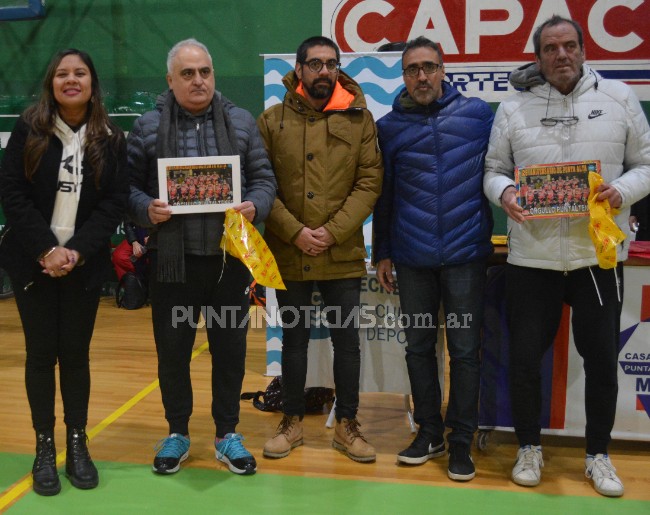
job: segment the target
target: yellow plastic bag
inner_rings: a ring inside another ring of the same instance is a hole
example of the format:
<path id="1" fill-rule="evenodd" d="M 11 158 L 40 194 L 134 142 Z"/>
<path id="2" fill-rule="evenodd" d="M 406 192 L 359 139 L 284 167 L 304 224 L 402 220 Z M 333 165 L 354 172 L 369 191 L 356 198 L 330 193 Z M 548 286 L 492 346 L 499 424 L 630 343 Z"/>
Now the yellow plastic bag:
<path id="1" fill-rule="evenodd" d="M 604 269 L 615 268 L 617 261 L 617 247 L 626 237 L 614 221 L 613 216 L 619 212 L 611 207 L 608 200 L 602 201 L 597 201 L 595 197 L 599 194 L 595 189 L 604 182 L 602 178 L 598 173 L 590 172 L 588 177 L 590 189 L 588 203 L 590 216 L 589 233 L 595 247 L 598 262 L 600 267 Z"/>
<path id="2" fill-rule="evenodd" d="M 286 290 L 274 257 L 261 235 L 253 225 L 240 213 L 228 208 L 225 213 L 225 226 L 221 244 L 221 248 L 244 263 L 258 283 L 265 286 L 277 289 Z"/>

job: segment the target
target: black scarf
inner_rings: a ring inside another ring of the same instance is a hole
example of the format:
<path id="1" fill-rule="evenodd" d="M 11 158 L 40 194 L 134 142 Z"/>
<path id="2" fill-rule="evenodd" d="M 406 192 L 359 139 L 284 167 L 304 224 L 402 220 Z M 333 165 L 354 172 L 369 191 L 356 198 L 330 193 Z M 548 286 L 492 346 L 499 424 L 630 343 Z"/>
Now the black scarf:
<path id="1" fill-rule="evenodd" d="M 158 255 L 157 276 L 158 282 L 185 282 L 184 242 L 183 237 L 183 224 L 182 215 L 173 215 L 168 221 L 160 224 L 157 239 Z M 178 155 L 178 126 L 180 106 L 176 101 L 171 89 L 166 96 L 157 133 L 156 154 L 158 158 L 184 157 Z M 220 155 L 236 155 L 238 147 L 235 131 L 230 118 L 224 109 L 224 104 L 220 94 L 215 93 L 211 102 L 213 127 L 217 145 Z"/>

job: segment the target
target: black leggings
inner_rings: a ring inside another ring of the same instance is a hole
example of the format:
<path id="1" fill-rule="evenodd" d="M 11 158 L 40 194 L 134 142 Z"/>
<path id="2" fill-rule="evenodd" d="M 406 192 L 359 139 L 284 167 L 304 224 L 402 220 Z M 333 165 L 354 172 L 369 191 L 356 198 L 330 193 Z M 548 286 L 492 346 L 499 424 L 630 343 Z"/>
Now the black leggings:
<path id="1" fill-rule="evenodd" d="M 89 351 L 100 295 L 100 289 L 89 291 L 85 289 L 81 273 L 74 271 L 66 277 L 52 278 L 45 275 L 39 276 L 27 290 L 15 288 L 15 296 L 25 335 L 26 349 L 25 379 L 27 394 L 31 410 L 33 427 L 38 432 L 53 430 L 55 423 L 55 391 L 56 387 L 55 366 L 59 364 L 60 386 L 64 410 L 64 423 L 70 427 L 86 427 L 90 389 Z"/>

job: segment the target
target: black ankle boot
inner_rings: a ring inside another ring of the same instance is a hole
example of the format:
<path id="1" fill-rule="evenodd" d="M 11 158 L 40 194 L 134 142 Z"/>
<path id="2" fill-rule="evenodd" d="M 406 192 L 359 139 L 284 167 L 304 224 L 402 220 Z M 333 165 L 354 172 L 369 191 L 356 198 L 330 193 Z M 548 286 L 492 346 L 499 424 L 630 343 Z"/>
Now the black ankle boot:
<path id="1" fill-rule="evenodd" d="M 94 488 L 99 484 L 98 472 L 90 457 L 87 445 L 88 438 L 84 429 L 68 428 L 67 439 L 66 466 L 66 475 L 74 487 L 81 489 L 90 489 Z"/>
<path id="2" fill-rule="evenodd" d="M 38 432 L 36 436 L 36 457 L 32 468 L 33 484 L 33 489 L 37 494 L 45 496 L 50 496 L 58 494 L 61 490 L 61 486 L 56 466 L 56 452 L 53 431 L 47 431 L 43 432 Z"/>

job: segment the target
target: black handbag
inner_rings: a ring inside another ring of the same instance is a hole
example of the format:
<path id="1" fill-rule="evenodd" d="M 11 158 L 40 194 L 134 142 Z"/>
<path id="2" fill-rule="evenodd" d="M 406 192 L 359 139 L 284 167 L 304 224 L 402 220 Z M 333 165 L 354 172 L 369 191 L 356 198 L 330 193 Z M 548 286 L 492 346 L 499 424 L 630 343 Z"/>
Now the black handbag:
<path id="1" fill-rule="evenodd" d="M 137 309 L 143 306 L 147 303 L 148 295 L 148 288 L 145 280 L 134 272 L 126 272 L 121 279 L 116 290 L 116 302 L 118 307 L 130 310 Z"/>

